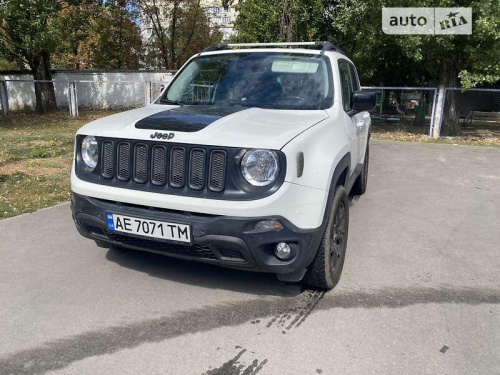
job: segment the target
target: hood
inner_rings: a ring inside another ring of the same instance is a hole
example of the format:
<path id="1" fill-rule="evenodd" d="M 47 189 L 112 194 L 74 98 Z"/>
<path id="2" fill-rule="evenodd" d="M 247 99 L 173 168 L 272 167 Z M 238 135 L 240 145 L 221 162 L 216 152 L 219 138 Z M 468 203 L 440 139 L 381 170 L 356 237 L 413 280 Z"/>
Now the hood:
<path id="1" fill-rule="evenodd" d="M 151 105 L 147 107 L 112 115 L 92 122 L 80 129 L 78 133 L 83 134 L 117 138 L 125 138 L 149 140 L 154 139 L 158 141 L 193 144 L 234 147 L 280 149 L 292 139 L 310 127 L 329 117 L 324 110 L 283 110 L 256 108 L 250 108 L 239 106 L 208 106 L 204 105 L 182 106 Z M 169 137 L 153 137 L 158 133 L 164 134 L 168 132 Z"/>

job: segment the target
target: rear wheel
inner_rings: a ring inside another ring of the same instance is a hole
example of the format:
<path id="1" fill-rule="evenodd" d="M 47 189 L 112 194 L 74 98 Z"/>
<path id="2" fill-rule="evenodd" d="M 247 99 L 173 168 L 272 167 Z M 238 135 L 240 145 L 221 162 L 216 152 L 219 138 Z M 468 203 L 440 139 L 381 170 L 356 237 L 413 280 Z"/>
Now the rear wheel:
<path id="1" fill-rule="evenodd" d="M 364 161 L 362 170 L 360 174 L 355 181 L 350 194 L 353 195 L 361 195 L 365 193 L 366 192 L 368 176 L 369 160 L 369 145 L 367 144 Z"/>
<path id="2" fill-rule="evenodd" d="M 346 190 L 343 186 L 339 186 L 336 190 L 330 212 L 326 229 L 316 255 L 306 275 L 305 283 L 312 287 L 324 289 L 332 289 L 339 281 L 343 268 L 347 246 L 349 215 L 349 204 Z"/>

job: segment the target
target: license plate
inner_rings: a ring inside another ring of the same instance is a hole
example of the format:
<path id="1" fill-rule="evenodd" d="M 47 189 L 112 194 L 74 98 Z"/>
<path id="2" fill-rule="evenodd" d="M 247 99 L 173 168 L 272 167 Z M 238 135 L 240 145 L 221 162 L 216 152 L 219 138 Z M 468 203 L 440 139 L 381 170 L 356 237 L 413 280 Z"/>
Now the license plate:
<path id="1" fill-rule="evenodd" d="M 106 216 L 108 229 L 114 231 L 161 239 L 166 240 L 191 243 L 190 227 L 189 225 L 143 219 L 122 215 L 114 214 L 107 211 Z"/>

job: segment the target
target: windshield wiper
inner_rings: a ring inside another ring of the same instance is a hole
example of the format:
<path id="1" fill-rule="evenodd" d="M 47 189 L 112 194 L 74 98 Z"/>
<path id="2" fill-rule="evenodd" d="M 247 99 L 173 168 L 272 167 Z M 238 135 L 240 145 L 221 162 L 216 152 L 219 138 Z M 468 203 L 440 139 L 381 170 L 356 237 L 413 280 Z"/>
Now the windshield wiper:
<path id="1" fill-rule="evenodd" d="M 160 103 L 165 104 L 169 104 L 178 105 L 182 106 L 183 104 L 182 102 L 175 100 L 165 99 L 161 98 L 163 99 L 160 99 Z"/>

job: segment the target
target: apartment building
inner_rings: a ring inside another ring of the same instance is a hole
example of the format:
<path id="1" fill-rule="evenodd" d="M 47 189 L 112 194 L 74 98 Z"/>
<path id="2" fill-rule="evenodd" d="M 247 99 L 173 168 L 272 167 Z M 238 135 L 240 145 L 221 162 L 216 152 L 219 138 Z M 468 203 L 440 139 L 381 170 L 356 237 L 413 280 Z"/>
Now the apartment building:
<path id="1" fill-rule="evenodd" d="M 222 0 L 201 0 L 200 4 L 207 14 L 210 24 L 215 27 L 219 27 L 223 33 L 225 39 L 227 39 L 234 34 L 234 22 L 238 14 L 236 8 L 238 4 L 238 0 L 233 0 L 230 6 L 226 7 L 223 7 Z M 168 26 L 168 18 L 169 12 L 172 6 L 172 1 L 166 0 L 150 0 L 146 2 L 148 6 L 157 6 L 159 11 L 159 17 L 162 21 L 165 28 Z M 150 38 L 152 34 L 152 28 L 151 21 L 145 14 L 141 18 L 141 27 L 143 39 L 146 40 Z"/>
<path id="2" fill-rule="evenodd" d="M 226 8 L 222 6 L 222 0 L 202 0 L 201 4 L 205 11 L 209 19 L 209 21 L 212 25 L 220 27 L 224 35 L 224 39 L 228 39 L 232 35 L 234 34 L 234 22 L 238 14 L 237 10 L 238 0 L 234 0 L 231 5 Z"/>

